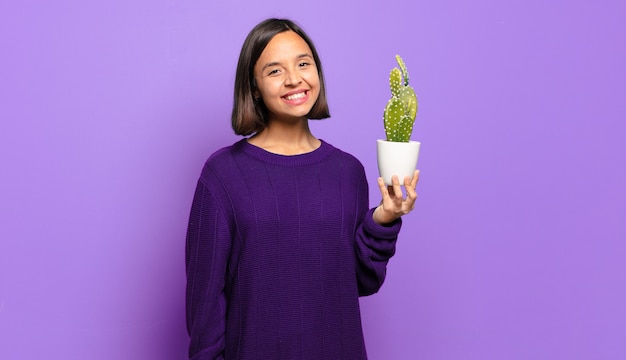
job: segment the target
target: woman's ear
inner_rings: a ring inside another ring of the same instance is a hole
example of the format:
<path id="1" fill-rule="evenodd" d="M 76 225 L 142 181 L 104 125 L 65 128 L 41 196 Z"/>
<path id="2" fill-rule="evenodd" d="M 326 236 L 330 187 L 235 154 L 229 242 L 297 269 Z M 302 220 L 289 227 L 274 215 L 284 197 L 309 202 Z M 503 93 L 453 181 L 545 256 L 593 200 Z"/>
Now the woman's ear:
<path id="1" fill-rule="evenodd" d="M 255 78 L 252 78 L 252 92 L 254 100 L 258 102 L 261 98 L 261 95 L 258 89 Z"/>

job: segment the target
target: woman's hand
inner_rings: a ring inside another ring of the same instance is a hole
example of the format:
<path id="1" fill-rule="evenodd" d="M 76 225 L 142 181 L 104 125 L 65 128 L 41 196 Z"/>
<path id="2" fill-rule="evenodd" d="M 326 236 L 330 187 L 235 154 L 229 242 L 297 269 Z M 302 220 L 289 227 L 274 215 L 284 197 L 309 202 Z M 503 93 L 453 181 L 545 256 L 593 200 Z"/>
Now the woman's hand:
<path id="1" fill-rule="evenodd" d="M 402 190 L 399 181 L 398 176 L 394 175 L 392 178 L 392 186 L 386 186 L 382 178 L 378 177 L 378 183 L 382 197 L 381 204 L 375 210 L 373 214 L 373 218 L 375 222 L 382 225 L 390 223 L 413 210 L 417 194 L 415 190 L 419 177 L 419 170 L 416 170 L 412 178 L 405 177 L 404 182 L 406 193 L 406 198 L 403 198 Z"/>

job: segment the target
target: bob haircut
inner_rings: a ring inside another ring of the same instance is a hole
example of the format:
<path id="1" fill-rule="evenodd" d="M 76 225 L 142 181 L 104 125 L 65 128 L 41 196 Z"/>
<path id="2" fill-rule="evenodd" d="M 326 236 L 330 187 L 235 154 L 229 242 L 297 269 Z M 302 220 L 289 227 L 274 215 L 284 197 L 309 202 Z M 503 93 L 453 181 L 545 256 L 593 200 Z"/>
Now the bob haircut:
<path id="1" fill-rule="evenodd" d="M 245 40 L 241 50 L 236 71 L 233 108 L 231 118 L 233 130 L 238 135 L 248 135 L 259 132 L 265 128 L 268 122 L 267 110 L 262 101 L 255 100 L 256 83 L 254 77 L 254 67 L 264 49 L 274 36 L 285 31 L 292 31 L 299 35 L 307 44 L 311 50 L 318 71 L 320 90 L 318 98 L 306 118 L 311 119 L 322 119 L 330 117 L 325 90 L 325 86 L 321 62 L 313 42 L 299 26 L 289 19 L 267 19 L 260 23 L 252 29 Z"/>

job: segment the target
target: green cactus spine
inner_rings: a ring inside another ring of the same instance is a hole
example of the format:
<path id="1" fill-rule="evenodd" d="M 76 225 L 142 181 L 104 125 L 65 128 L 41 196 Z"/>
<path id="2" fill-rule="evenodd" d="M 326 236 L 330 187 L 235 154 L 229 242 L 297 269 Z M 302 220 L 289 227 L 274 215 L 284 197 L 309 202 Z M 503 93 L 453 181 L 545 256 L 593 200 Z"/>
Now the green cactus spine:
<path id="1" fill-rule="evenodd" d="M 413 88 L 409 84 L 409 75 L 405 64 L 400 56 L 396 55 L 399 68 L 395 67 L 391 70 L 389 80 L 392 97 L 388 102 L 384 112 L 384 124 L 387 140 L 397 142 L 408 142 L 410 138 L 417 113 L 418 104 L 416 95 Z"/>

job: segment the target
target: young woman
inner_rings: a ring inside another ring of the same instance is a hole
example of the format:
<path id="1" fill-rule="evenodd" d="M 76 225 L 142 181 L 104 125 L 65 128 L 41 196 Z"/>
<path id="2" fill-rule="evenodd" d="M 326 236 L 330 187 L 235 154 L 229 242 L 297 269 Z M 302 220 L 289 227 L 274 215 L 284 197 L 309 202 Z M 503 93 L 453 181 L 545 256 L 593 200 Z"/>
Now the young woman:
<path id="1" fill-rule="evenodd" d="M 302 29 L 289 20 L 269 19 L 257 25 L 250 33 L 243 44 L 237 68 L 232 123 L 235 133 L 249 137 L 216 152 L 206 162 L 197 185 L 191 210 L 186 243 L 187 299 L 187 326 L 191 339 L 189 353 L 190 359 L 351 359 L 366 359 L 361 323 L 358 298 L 378 291 L 384 279 L 388 260 L 394 253 L 402 216 L 414 209 L 418 171 L 412 178 L 403 178 L 407 195 L 404 199 L 397 176 L 389 188 L 379 179 L 382 200 L 379 206 L 369 209 L 368 186 L 363 167 L 356 158 L 313 136 L 308 125 L 308 119 L 329 118 L 321 62 L 312 42 Z"/>

